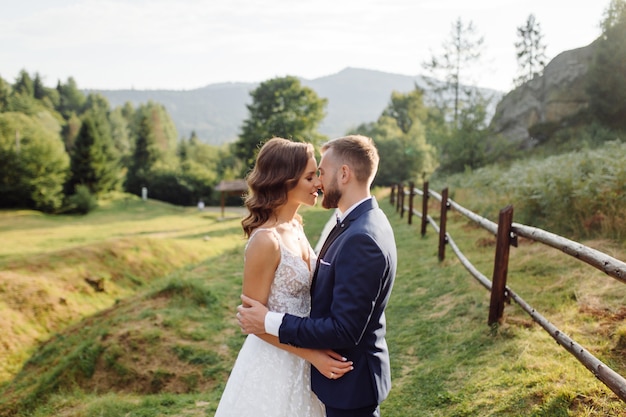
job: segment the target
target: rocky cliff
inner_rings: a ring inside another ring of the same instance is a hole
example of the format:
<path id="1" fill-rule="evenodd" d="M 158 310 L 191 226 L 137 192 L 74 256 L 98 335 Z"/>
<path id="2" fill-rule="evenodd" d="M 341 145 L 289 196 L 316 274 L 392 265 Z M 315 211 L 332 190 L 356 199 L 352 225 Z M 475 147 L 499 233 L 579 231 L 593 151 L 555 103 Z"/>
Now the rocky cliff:
<path id="1" fill-rule="evenodd" d="M 531 134 L 533 128 L 545 123 L 556 124 L 588 107 L 589 101 L 585 86 L 586 78 L 593 56 L 595 42 L 585 47 L 563 52 L 555 57 L 544 69 L 543 75 L 535 77 L 531 80 L 507 94 L 498 104 L 491 125 L 495 132 L 508 140 L 519 144 L 520 149 L 532 148 L 539 140 Z"/>

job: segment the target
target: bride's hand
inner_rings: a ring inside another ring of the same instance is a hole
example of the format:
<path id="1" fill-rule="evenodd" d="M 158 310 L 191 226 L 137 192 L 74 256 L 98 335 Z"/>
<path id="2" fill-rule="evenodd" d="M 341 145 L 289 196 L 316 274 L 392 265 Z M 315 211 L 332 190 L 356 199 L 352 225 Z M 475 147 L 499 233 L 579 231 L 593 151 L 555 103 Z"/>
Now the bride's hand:
<path id="1" fill-rule="evenodd" d="M 331 350 L 311 350 L 309 361 L 320 373 L 330 379 L 338 379 L 353 369 L 353 362 L 348 360 L 335 352 Z"/>

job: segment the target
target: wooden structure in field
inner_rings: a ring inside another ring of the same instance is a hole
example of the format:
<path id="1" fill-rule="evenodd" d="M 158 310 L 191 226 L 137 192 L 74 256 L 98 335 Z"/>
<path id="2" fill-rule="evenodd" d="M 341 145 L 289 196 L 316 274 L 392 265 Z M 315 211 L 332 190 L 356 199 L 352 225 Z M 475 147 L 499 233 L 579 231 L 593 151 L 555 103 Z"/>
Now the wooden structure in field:
<path id="1" fill-rule="evenodd" d="M 246 180 L 242 179 L 237 179 L 233 180 L 222 180 L 215 188 L 215 190 L 220 191 L 221 218 L 225 217 L 224 216 L 225 203 L 227 195 L 241 195 L 248 191 Z"/>

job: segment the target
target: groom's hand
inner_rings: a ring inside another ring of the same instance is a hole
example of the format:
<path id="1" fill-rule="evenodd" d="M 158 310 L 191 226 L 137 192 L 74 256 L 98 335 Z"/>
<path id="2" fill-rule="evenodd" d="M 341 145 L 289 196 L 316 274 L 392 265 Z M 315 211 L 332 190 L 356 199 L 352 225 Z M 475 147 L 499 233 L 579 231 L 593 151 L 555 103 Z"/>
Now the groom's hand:
<path id="1" fill-rule="evenodd" d="M 261 334 L 265 333 L 265 317 L 268 311 L 268 309 L 261 303 L 242 294 L 241 298 L 243 305 L 239 305 L 237 308 L 237 317 L 238 323 L 243 334 Z"/>

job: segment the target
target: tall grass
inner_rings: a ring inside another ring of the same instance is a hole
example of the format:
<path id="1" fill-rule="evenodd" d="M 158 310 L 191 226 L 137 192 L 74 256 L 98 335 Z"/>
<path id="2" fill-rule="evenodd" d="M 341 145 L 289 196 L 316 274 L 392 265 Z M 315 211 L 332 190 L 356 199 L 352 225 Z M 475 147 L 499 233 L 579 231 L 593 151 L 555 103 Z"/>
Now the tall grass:
<path id="1" fill-rule="evenodd" d="M 560 155 L 514 162 L 508 167 L 496 166 L 480 169 L 468 175 L 457 176 L 453 179 L 449 179 L 450 185 L 472 190 L 472 194 L 489 197 L 474 202 L 483 210 L 492 210 L 495 201 L 502 206 L 513 203 L 515 210 L 515 221 L 549 230 L 573 238 L 609 237 L 620 241 L 626 236 L 626 142 L 614 141 L 605 143 L 596 149 L 584 149 Z M 484 206 L 487 201 L 490 207 Z"/>

